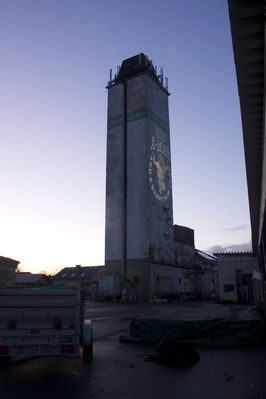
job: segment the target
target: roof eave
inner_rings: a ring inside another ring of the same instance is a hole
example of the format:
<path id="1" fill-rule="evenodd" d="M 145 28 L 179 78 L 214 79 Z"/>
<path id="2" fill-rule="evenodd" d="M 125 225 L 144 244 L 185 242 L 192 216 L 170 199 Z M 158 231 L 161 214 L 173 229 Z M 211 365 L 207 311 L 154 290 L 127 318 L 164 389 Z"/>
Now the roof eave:
<path id="1" fill-rule="evenodd" d="M 259 236 L 261 196 L 262 184 L 263 140 L 264 118 L 264 59 L 265 37 L 265 0 L 253 0 L 253 2 L 238 0 L 228 0 L 231 29 L 235 63 L 242 121 L 243 136 L 245 156 L 246 170 L 252 237 L 252 246 L 255 254 L 257 251 Z"/>

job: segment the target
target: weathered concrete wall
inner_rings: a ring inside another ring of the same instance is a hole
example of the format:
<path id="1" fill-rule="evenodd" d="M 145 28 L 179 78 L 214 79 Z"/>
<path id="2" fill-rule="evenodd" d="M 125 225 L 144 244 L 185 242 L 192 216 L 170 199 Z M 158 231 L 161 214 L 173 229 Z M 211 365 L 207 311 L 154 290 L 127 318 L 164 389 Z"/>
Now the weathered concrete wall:
<path id="1" fill-rule="evenodd" d="M 20 262 L 9 258 L 1 257 L 0 258 L 0 288 L 7 288 L 15 286 L 15 270 L 19 263 Z"/>
<path id="2" fill-rule="evenodd" d="M 107 261 L 118 259 L 121 259 L 122 251 L 122 214 L 123 192 L 123 125 L 116 120 L 110 121 L 112 117 L 116 118 L 123 114 L 123 84 L 117 84 L 109 89 L 108 104 L 108 117 L 107 146 L 106 182 L 106 216 L 105 249 L 105 256 Z"/>
<path id="3" fill-rule="evenodd" d="M 2 266 L 0 266 L 0 288 L 7 288 L 15 285 L 15 271 L 12 269 L 8 267 Z"/>
<path id="4" fill-rule="evenodd" d="M 120 274 L 104 274 L 106 275 L 101 275 L 99 278 L 98 293 L 100 296 L 111 296 L 116 295 L 114 296 L 120 295 L 121 291 L 121 278 Z"/>
<path id="5" fill-rule="evenodd" d="M 127 264 L 127 276 L 128 286 L 127 284 L 129 299 L 132 301 L 135 295 L 140 303 L 144 301 L 151 295 L 150 290 L 150 276 L 149 261 L 146 257 L 142 259 L 128 259 Z"/>
<path id="6" fill-rule="evenodd" d="M 163 294 L 170 294 L 187 293 L 194 292 L 195 288 L 194 272 L 190 268 L 185 268 L 170 266 L 155 264 L 151 264 L 151 296 Z"/>
<path id="7" fill-rule="evenodd" d="M 105 274 L 122 274 L 122 265 L 121 256 L 120 259 L 108 260 L 106 260 L 106 265 L 105 263 L 106 268 L 105 270 Z"/>
<path id="8" fill-rule="evenodd" d="M 150 255 L 156 261 L 163 263 L 173 263 L 174 259 L 173 240 L 173 223 L 170 142 L 168 106 L 168 94 L 149 74 L 143 73 L 127 80 L 127 208 L 127 277 L 141 276 L 141 281 L 137 290 L 142 297 L 144 290 L 146 294 L 150 291 L 149 272 L 139 269 L 148 268 Z M 124 90 L 123 83 L 119 83 L 109 87 L 108 100 L 107 164 L 106 185 L 106 235 L 105 258 L 108 273 L 120 273 L 123 244 L 123 170 L 124 128 L 123 123 L 124 101 Z"/>
<path id="9" fill-rule="evenodd" d="M 185 226 L 177 225 L 175 224 L 173 227 L 174 237 L 174 241 L 177 243 L 185 244 L 193 247 L 195 246 L 194 235 L 194 230 Z"/>
<path id="10" fill-rule="evenodd" d="M 144 258 L 140 259 L 127 259 L 127 288 L 128 300 L 133 301 L 136 295 L 137 300 L 141 302 L 146 300 L 150 295 L 150 282 L 149 259 L 148 258 Z M 119 275 L 121 279 L 121 267 L 122 263 L 121 260 L 115 260 L 113 261 L 108 261 L 106 266 L 106 271 L 105 275 L 115 276 Z M 102 283 L 99 279 L 99 285 Z M 117 293 L 113 293 L 113 295 L 117 295 Z"/>
<path id="11" fill-rule="evenodd" d="M 204 299 L 218 298 L 219 296 L 218 274 L 218 270 L 206 269 L 201 269 L 203 270 L 195 271 L 195 290 L 201 294 Z"/>
<path id="12" fill-rule="evenodd" d="M 236 274 L 236 270 L 240 271 L 244 274 L 252 274 L 254 270 L 258 271 L 258 258 L 252 254 L 246 253 L 226 253 L 224 254 L 216 254 L 217 258 L 218 269 L 219 275 L 219 292 L 221 300 L 228 300 L 236 302 L 238 301 L 237 288 Z"/>
<path id="13" fill-rule="evenodd" d="M 128 259 L 148 257 L 150 248 L 159 248 L 160 261 L 172 261 L 173 257 L 172 248 L 172 232 L 173 226 L 171 175 L 170 144 L 168 106 L 168 94 L 146 73 L 139 76 L 129 79 L 127 83 L 127 113 L 128 117 L 127 132 L 127 228 L 128 240 L 127 245 Z M 123 205 L 123 157 L 124 127 L 122 123 L 124 93 L 123 84 L 120 83 L 109 88 L 108 107 L 108 116 L 109 124 L 107 136 L 106 214 L 106 261 L 117 259 L 121 258 L 122 229 L 123 217 L 122 213 Z"/>
<path id="14" fill-rule="evenodd" d="M 196 250 L 193 263 L 193 268 L 195 272 L 195 288 L 197 292 L 199 292 L 204 299 L 219 298 L 219 285 L 218 274 L 217 259 L 212 256 Z"/>
<path id="15" fill-rule="evenodd" d="M 148 88 L 147 94 L 149 107 L 154 113 L 148 120 L 148 157 L 149 161 L 148 180 L 147 188 L 149 192 L 149 204 L 150 241 L 149 245 L 150 251 L 155 250 L 155 261 L 163 263 L 174 263 L 173 242 L 173 220 L 172 197 L 171 162 L 170 138 L 168 102 L 168 94 L 160 88 L 157 83 L 150 79 L 147 84 Z"/>
<path id="16" fill-rule="evenodd" d="M 174 263 L 181 266 L 190 266 L 190 268 L 193 264 L 194 257 L 195 251 L 194 247 L 186 244 L 178 243 L 174 242 Z"/>

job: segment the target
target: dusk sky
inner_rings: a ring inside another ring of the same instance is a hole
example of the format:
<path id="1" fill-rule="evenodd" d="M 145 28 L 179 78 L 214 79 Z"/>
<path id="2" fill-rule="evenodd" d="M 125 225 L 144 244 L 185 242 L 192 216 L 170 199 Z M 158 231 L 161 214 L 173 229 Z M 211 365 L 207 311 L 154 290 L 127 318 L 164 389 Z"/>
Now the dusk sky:
<path id="1" fill-rule="evenodd" d="M 161 2 L 135 0 L 129 3 L 119 0 L 94 2 L 87 0 L 1 0 L 0 5 L 0 48 L 1 52 L 0 113 L 1 162 L 0 255 L 20 260 L 23 270 L 35 272 L 42 270 L 52 271 L 67 266 L 104 265 L 106 136 L 107 114 L 107 85 L 110 67 L 115 72 L 123 60 L 141 52 L 145 53 L 158 68 L 163 67 L 169 82 L 169 98 L 174 216 L 174 223 L 195 229 L 195 246 L 202 250 L 250 250 L 250 226 L 240 111 L 227 4 L 227 0 L 168 0 Z"/>

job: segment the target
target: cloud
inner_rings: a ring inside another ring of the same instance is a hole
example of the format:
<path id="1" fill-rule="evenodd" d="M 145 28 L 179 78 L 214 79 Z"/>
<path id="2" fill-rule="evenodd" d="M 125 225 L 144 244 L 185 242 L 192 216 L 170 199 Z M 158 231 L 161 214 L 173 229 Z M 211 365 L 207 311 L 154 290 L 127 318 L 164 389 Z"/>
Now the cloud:
<path id="1" fill-rule="evenodd" d="M 252 247 L 250 242 L 247 243 L 227 245 L 222 246 L 220 245 L 214 245 L 210 247 L 204 249 L 204 253 L 205 252 L 212 254 L 214 253 L 229 252 L 252 252 Z"/>
<path id="2" fill-rule="evenodd" d="M 226 232 L 231 233 L 243 230 L 248 229 L 248 225 L 240 225 L 236 226 L 223 228 L 220 230 Z"/>

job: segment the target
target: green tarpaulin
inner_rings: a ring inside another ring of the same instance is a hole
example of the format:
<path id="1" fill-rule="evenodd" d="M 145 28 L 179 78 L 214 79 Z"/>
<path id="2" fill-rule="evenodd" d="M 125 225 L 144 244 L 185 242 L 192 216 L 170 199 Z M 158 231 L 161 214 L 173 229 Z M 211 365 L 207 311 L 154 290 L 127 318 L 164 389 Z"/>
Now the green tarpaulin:
<path id="1" fill-rule="evenodd" d="M 147 344 L 157 344 L 164 338 L 174 339 L 181 342 L 192 342 L 200 345 L 223 346 L 242 345 L 266 343 L 266 325 L 259 306 L 248 306 L 209 304 L 194 304 L 178 305 L 175 306 L 163 305 L 155 307 L 142 316 L 136 318 L 131 321 L 129 331 L 131 336 L 127 337 L 120 337 L 122 341 L 130 341 L 139 342 Z"/>

